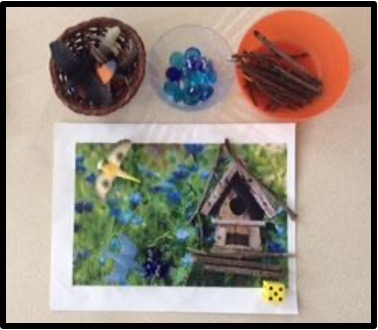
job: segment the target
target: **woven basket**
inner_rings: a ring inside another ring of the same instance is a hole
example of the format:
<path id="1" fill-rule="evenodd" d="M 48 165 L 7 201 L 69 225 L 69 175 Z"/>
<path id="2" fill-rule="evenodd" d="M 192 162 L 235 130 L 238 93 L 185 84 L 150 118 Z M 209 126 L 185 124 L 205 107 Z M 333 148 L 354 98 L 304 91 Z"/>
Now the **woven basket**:
<path id="1" fill-rule="evenodd" d="M 95 107 L 83 98 L 76 98 L 71 97 L 66 87 L 66 83 L 67 77 L 59 71 L 51 58 L 50 63 L 50 71 L 53 85 L 56 93 L 60 100 L 69 108 L 77 113 L 92 116 L 103 116 L 113 112 L 119 109 L 125 105 L 131 100 L 138 90 L 144 77 L 146 62 L 146 55 L 144 45 L 141 39 L 135 30 L 129 26 L 116 19 L 102 17 L 93 19 L 79 24 L 66 30 L 58 39 L 63 42 L 79 57 L 84 51 L 88 51 L 91 45 L 96 45 L 99 35 L 105 35 L 107 28 L 118 26 L 122 32 L 117 42 L 122 49 L 126 49 L 127 45 L 127 41 L 131 39 L 138 52 L 138 55 L 135 60 L 129 67 L 125 75 L 127 79 L 128 83 L 111 82 L 111 86 L 114 102 L 109 106 Z"/>

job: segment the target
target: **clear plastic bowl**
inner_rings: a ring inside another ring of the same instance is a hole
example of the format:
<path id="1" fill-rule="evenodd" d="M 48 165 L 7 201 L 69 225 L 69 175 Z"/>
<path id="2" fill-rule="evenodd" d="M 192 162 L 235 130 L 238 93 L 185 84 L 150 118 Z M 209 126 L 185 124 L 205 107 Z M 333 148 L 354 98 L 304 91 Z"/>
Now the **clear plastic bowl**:
<path id="1" fill-rule="evenodd" d="M 191 111 L 206 109 L 211 107 L 225 98 L 231 88 L 234 78 L 234 66 L 229 60 L 233 52 L 226 39 L 218 33 L 210 28 L 194 25 L 183 25 L 170 30 L 163 34 L 154 45 L 148 57 L 148 64 L 150 81 L 154 89 L 160 98 L 169 105 L 177 109 Z M 168 99 L 163 88 L 166 81 L 166 71 L 169 66 L 169 59 L 171 54 L 178 51 L 184 53 L 189 47 L 195 47 L 199 49 L 204 56 L 212 60 L 216 72 L 218 77 L 217 81 L 214 85 L 214 94 L 207 101 L 201 102 L 193 106 L 184 104 L 183 102 L 177 103 Z"/>

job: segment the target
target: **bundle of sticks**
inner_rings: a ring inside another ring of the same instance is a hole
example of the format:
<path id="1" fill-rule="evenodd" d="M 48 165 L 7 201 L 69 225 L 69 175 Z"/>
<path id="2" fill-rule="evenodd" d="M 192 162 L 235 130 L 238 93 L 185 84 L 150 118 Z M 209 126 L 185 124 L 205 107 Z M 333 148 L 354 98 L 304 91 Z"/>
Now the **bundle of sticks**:
<path id="1" fill-rule="evenodd" d="M 294 55 L 289 55 L 284 52 L 258 31 L 254 31 L 254 35 L 270 52 L 243 52 L 232 56 L 232 60 L 236 63 L 241 70 L 246 81 L 246 87 L 255 105 L 259 107 L 259 102 L 257 95 L 263 95 L 268 101 L 265 106 L 265 110 L 272 111 L 282 107 L 296 110 L 300 109 L 313 102 L 314 99 L 322 94 L 323 90 L 323 84 L 321 80 L 309 72 L 298 60 L 310 56 L 306 53 Z"/>
<path id="2" fill-rule="evenodd" d="M 210 272 L 224 273 L 256 277 L 261 277 L 265 279 L 270 279 L 283 280 L 286 276 L 285 271 L 285 267 L 279 263 L 270 264 L 263 261 L 268 258 L 270 259 L 285 258 L 292 257 L 293 255 L 282 253 L 259 252 L 255 251 L 246 251 L 237 248 L 223 247 L 214 247 L 209 251 L 204 251 L 192 249 L 188 249 L 192 254 L 195 260 L 202 265 L 204 269 Z"/>

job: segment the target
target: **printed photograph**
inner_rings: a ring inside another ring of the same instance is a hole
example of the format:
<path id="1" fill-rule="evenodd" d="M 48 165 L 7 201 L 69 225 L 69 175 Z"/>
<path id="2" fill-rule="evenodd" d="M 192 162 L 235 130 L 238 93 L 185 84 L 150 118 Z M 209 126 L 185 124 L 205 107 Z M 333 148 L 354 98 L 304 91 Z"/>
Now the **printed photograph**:
<path id="1" fill-rule="evenodd" d="M 287 284 L 288 271 L 287 262 L 287 213 L 276 204 L 273 195 L 285 202 L 286 196 L 287 150 L 285 144 L 246 144 L 233 146 L 237 159 L 227 151 L 222 144 L 133 144 L 127 140 L 115 144 L 81 143 L 76 145 L 75 203 L 71 206 L 74 213 L 73 282 L 74 286 L 156 286 L 219 287 L 261 287 L 263 279 L 279 280 Z"/>

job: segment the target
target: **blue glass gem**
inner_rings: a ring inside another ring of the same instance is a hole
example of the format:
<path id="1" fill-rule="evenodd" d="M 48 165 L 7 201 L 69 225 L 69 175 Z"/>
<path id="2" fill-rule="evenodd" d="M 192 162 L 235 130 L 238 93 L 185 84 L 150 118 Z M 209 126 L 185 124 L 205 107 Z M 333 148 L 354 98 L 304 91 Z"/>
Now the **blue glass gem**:
<path id="1" fill-rule="evenodd" d="M 174 98 L 173 97 L 177 89 L 179 89 L 179 85 L 175 83 L 168 81 L 164 84 L 164 91 L 166 95 L 170 98 Z"/>
<path id="2" fill-rule="evenodd" d="M 197 97 L 199 98 L 201 94 L 202 90 L 201 86 L 190 84 L 190 85 L 186 87 L 185 92 L 188 95 L 192 97 Z"/>
<path id="3" fill-rule="evenodd" d="M 213 87 L 209 85 L 207 86 L 206 86 L 202 89 L 201 98 L 200 96 L 201 101 L 205 101 L 209 99 L 213 95 L 214 91 Z"/>
<path id="4" fill-rule="evenodd" d="M 183 102 L 187 105 L 193 106 L 197 104 L 201 101 L 206 101 L 214 95 L 214 90 L 213 86 L 216 82 L 218 78 L 213 66 L 212 60 L 201 55 L 201 51 L 195 47 L 191 47 L 186 50 L 184 54 L 180 52 L 174 52 L 170 55 L 169 60 L 170 66 L 166 72 L 167 80 L 164 85 L 164 92 L 169 100 L 175 102 Z"/>
<path id="5" fill-rule="evenodd" d="M 200 58 L 201 56 L 201 52 L 198 48 L 194 47 L 191 47 L 187 49 L 185 53 L 185 57 L 188 58 L 192 57 L 196 58 Z"/>
<path id="6" fill-rule="evenodd" d="M 176 68 L 181 69 L 185 64 L 185 55 L 180 52 L 176 52 L 172 53 L 169 59 L 169 62 L 171 66 Z"/>
<path id="7" fill-rule="evenodd" d="M 166 82 L 164 85 L 164 91 L 168 99 L 172 101 L 178 102 L 182 101 L 183 97 L 183 92 L 180 88 L 180 86 L 176 83 L 170 82 Z"/>
<path id="8" fill-rule="evenodd" d="M 193 57 L 190 57 L 186 58 L 186 67 L 190 70 L 195 71 L 200 69 L 202 65 L 202 63 L 201 58 L 192 56 Z"/>
<path id="9" fill-rule="evenodd" d="M 217 80 L 217 75 L 215 71 L 213 70 L 211 70 L 206 73 L 206 75 L 208 80 L 211 84 L 215 84 Z"/>
<path id="10" fill-rule="evenodd" d="M 206 76 L 198 71 L 190 71 L 187 76 L 187 80 L 185 81 L 185 85 L 189 85 L 198 86 L 205 84 L 206 84 Z"/>
<path id="11" fill-rule="evenodd" d="M 188 96 L 184 97 L 184 102 L 186 105 L 193 106 L 198 104 L 199 100 L 195 98 L 189 97 L 191 96 Z"/>
<path id="12" fill-rule="evenodd" d="M 205 57 L 202 57 L 201 60 L 201 64 L 200 71 L 204 73 L 208 72 L 209 71 L 214 71 L 213 66 L 213 62 L 209 59 Z"/>
<path id="13" fill-rule="evenodd" d="M 199 96 L 194 94 L 192 95 L 188 94 L 190 93 L 185 93 L 184 96 L 183 100 L 186 105 L 192 106 L 196 105 L 200 101 L 200 97 Z"/>
<path id="14" fill-rule="evenodd" d="M 179 81 L 182 77 L 182 72 L 181 70 L 174 67 L 170 67 L 166 72 L 166 77 L 171 81 L 176 82 L 174 81 Z"/>
<path id="15" fill-rule="evenodd" d="M 183 90 L 179 89 L 180 90 L 177 90 L 174 96 L 174 101 L 177 102 L 181 102 L 183 100 L 184 94 Z"/>

